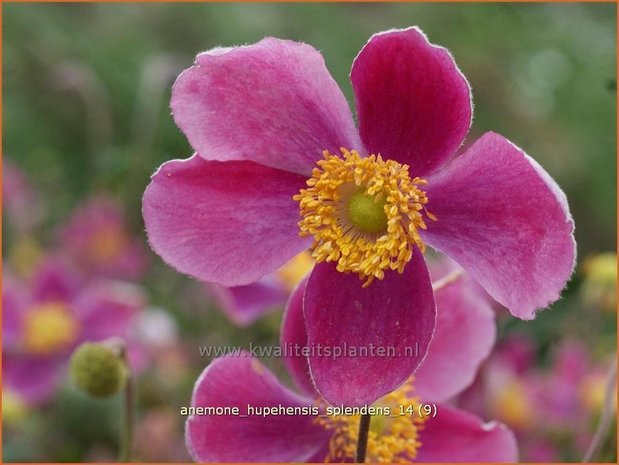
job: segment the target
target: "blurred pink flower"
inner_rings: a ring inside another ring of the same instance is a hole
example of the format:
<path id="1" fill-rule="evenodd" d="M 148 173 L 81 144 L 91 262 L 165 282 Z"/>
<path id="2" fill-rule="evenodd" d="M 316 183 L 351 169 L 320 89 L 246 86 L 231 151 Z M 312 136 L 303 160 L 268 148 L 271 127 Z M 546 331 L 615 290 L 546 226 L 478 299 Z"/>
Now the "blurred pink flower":
<path id="1" fill-rule="evenodd" d="M 84 283 L 69 267 L 56 257 L 48 257 L 37 269 L 31 282 L 25 282 L 16 278 L 6 268 L 3 277 L 2 305 L 3 311 L 3 381 L 5 387 L 17 393 L 28 403 L 40 403 L 49 399 L 62 376 L 67 361 L 75 347 L 85 341 L 101 341 L 113 336 L 124 337 L 128 335 L 134 317 L 144 305 L 144 298 L 139 288 L 129 284 L 105 280 L 95 280 Z"/>
<path id="2" fill-rule="evenodd" d="M 413 380 L 380 400 L 376 405 L 391 407 L 395 417 L 373 416 L 368 447 L 368 462 L 401 461 L 439 462 L 468 461 L 479 462 L 516 461 L 517 449 L 513 434 L 503 425 L 493 422 L 484 424 L 479 418 L 444 403 L 471 382 L 480 363 L 491 351 L 495 334 L 493 311 L 464 278 L 437 291 L 439 321 L 427 357 Z M 195 415 L 188 418 L 186 428 L 186 442 L 192 457 L 198 462 L 297 462 L 352 461 L 358 417 L 342 416 L 287 415 L 273 416 Z M 289 374 L 302 394 L 297 394 L 284 387 L 264 365 L 245 352 L 237 357 L 230 356 L 216 359 L 206 368 L 196 383 L 191 403 L 193 407 L 237 406 L 243 415 L 248 407 L 299 407 L 318 406 L 324 414 L 324 402 L 320 400 L 309 373 L 309 366 L 305 357 L 284 357 Z M 305 280 L 292 296 L 288 304 L 282 328 L 282 347 L 292 344 L 307 347 L 308 341 L 303 318 L 301 302 Z M 417 407 L 421 403 L 438 404 L 436 417 L 421 420 L 416 414 L 399 416 L 399 405 Z M 341 390 L 364 389 L 362 384 L 341 383 Z M 374 382 L 373 373 L 368 373 L 367 384 Z"/>
<path id="3" fill-rule="evenodd" d="M 565 339 L 553 350 L 552 365 L 548 371 L 541 373 L 532 373 L 530 378 L 535 378 L 537 382 L 536 397 L 536 406 L 543 415 L 545 425 L 556 429 L 573 428 L 572 422 L 580 422 L 586 432 L 589 428 L 589 424 L 584 419 L 598 412 L 590 411 L 583 395 L 583 387 L 588 379 L 589 375 L 600 373 L 600 365 L 596 364 L 592 358 L 589 349 L 581 342 L 570 339 Z M 604 380 L 601 385 L 606 385 Z"/>
<path id="4" fill-rule="evenodd" d="M 204 283 L 206 294 L 214 299 L 227 317 L 235 324 L 241 326 L 248 326 L 264 315 L 283 307 L 287 300 L 290 293 L 302 278 L 312 269 L 314 262 L 309 253 L 304 251 L 293 258 L 277 270 L 268 274 L 256 282 L 242 286 L 226 287 L 211 283 Z"/>
<path id="5" fill-rule="evenodd" d="M 143 462 L 188 462 L 189 458 L 183 446 L 183 438 L 180 425 L 180 419 L 176 410 L 168 407 L 157 407 L 144 413 L 136 428 L 135 437 L 135 444 L 136 456 Z"/>
<path id="6" fill-rule="evenodd" d="M 3 212 L 7 215 L 8 224 L 14 231 L 20 234 L 30 233 L 34 227 L 38 225 L 42 218 L 43 212 L 40 197 L 35 191 L 25 173 L 4 156 L 2 163 L 2 198 Z"/>
<path id="7" fill-rule="evenodd" d="M 141 238 L 131 236 L 121 206 L 111 198 L 99 196 L 91 199 L 75 210 L 60 232 L 60 242 L 66 251 L 82 269 L 88 273 L 101 275 L 112 278 L 137 280 L 144 275 L 147 263 L 147 256 Z"/>
<path id="8" fill-rule="evenodd" d="M 447 50 L 431 44 L 418 28 L 386 31 L 372 36 L 353 62 L 351 76 L 359 122 L 358 131 L 344 96 L 326 69 L 321 54 L 309 45 L 270 38 L 250 46 L 216 49 L 199 54 L 194 65 L 181 74 L 173 87 L 171 104 L 174 118 L 196 152 L 190 159 L 165 162 L 153 176 L 143 198 L 143 213 L 151 247 L 170 265 L 199 279 L 227 286 L 249 285 L 310 246 L 318 263 L 309 277 L 304 298 L 304 312 L 310 344 L 332 345 L 338 343 L 403 347 L 418 344 L 421 356 L 427 351 L 435 325 L 435 303 L 423 253 L 426 244 L 451 256 L 499 302 L 521 319 L 533 319 L 536 311 L 557 300 L 575 265 L 575 246 L 572 221 L 564 193 L 541 166 L 503 136 L 489 132 L 454 159 L 473 119 L 470 87 Z M 325 398 L 332 402 L 370 403 L 402 384 L 415 370 L 422 358 L 387 358 L 353 364 L 310 357 L 312 377 Z M 372 373 L 379 380 L 356 398 L 339 398 L 330 377 L 335 371 L 348 382 L 358 383 Z"/>
<path id="9" fill-rule="evenodd" d="M 486 363 L 474 385 L 458 400 L 457 405 L 474 411 L 485 417 L 497 418 L 514 430 L 518 438 L 524 461 L 553 461 L 566 459 L 564 443 L 567 438 L 571 443 L 571 447 L 576 458 L 582 457 L 592 437 L 592 427 L 601 410 L 607 381 L 606 365 L 595 362 L 586 346 L 578 341 L 567 339 L 558 344 L 551 353 L 550 365 L 546 368 L 536 365 L 534 357 L 536 348 L 534 340 L 523 335 L 516 335 L 504 341 Z"/>

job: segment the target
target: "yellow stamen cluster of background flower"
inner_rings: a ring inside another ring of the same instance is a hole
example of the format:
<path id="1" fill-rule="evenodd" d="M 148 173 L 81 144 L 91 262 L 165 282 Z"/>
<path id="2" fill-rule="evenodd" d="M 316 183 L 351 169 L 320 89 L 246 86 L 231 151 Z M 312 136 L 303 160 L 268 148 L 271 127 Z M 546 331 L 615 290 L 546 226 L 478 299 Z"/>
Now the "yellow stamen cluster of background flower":
<path id="1" fill-rule="evenodd" d="M 315 263 L 309 251 L 305 250 L 294 257 L 286 263 L 275 272 L 277 279 L 291 292 L 296 286 L 312 269 Z"/>
<path id="2" fill-rule="evenodd" d="M 419 432 L 426 419 L 415 414 L 411 415 L 407 413 L 400 415 L 400 405 L 406 411 L 417 411 L 418 399 L 410 396 L 411 388 L 409 383 L 402 388 L 389 394 L 382 399 L 380 404 L 391 407 L 391 416 L 372 416 L 368 434 L 367 451 L 366 455 L 368 463 L 398 463 L 411 462 L 416 456 L 420 446 Z M 341 415 L 334 418 L 330 417 L 319 417 L 316 421 L 321 425 L 334 432 L 329 444 L 329 452 L 324 462 L 331 462 L 354 461 L 357 445 L 360 416 Z M 412 409 L 407 408 L 412 405 Z"/>
<path id="3" fill-rule="evenodd" d="M 39 305 L 24 315 L 24 347 L 27 352 L 32 354 L 43 355 L 50 354 L 68 347 L 74 342 L 78 331 L 78 323 L 75 318 L 70 312 L 64 304 L 57 302 L 51 302 Z"/>
<path id="4" fill-rule="evenodd" d="M 426 180 L 417 177 L 411 180 L 408 171 L 408 167 L 392 160 L 383 160 L 380 154 L 362 158 L 357 151 L 341 148 L 343 159 L 324 150 L 324 159 L 319 161 L 307 183 L 308 188 L 293 197 L 300 205 L 301 220 L 299 224 L 301 236 L 315 236 L 311 254 L 319 262 L 337 262 L 337 270 L 341 272 L 355 272 L 365 281 L 364 288 L 375 278 L 382 279 L 386 269 L 397 270 L 400 274 L 413 255 L 413 247 L 417 246 L 424 252 L 424 246 L 417 229 L 426 229 L 423 212 L 431 219 L 437 219 L 424 209 L 428 200 L 425 193 L 416 186 L 426 184 Z M 375 198 L 377 203 L 384 202 L 384 211 L 387 218 L 387 227 L 385 231 L 375 234 L 364 233 L 355 226 L 346 215 L 346 200 L 350 193 L 360 189 L 364 190 L 366 194 Z"/>

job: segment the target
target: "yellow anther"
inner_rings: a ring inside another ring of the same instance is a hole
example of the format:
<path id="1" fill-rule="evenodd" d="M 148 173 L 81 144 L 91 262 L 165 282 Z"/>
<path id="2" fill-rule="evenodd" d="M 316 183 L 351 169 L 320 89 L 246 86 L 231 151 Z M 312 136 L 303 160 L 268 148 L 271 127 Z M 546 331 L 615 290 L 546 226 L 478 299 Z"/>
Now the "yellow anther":
<path id="1" fill-rule="evenodd" d="M 314 265 L 314 261 L 308 251 L 304 251 L 294 257 L 276 271 L 277 278 L 288 290 L 292 291 L 296 285 L 300 282 L 303 277 L 309 273 Z"/>
<path id="2" fill-rule="evenodd" d="M 63 303 L 51 302 L 49 303 L 41 304 L 27 312 L 24 316 L 24 337 L 23 341 L 25 350 L 30 353 L 38 355 L 47 355 L 59 351 L 68 347 L 75 341 L 79 327 L 77 320 L 69 311 Z"/>
<path id="3" fill-rule="evenodd" d="M 301 236 L 313 235 L 312 256 L 319 262 L 337 262 L 337 270 L 344 273 L 355 272 L 365 281 L 364 288 L 375 279 L 383 279 L 386 270 L 396 270 L 401 274 L 406 264 L 412 257 L 413 247 L 417 246 L 422 252 L 426 249 L 417 230 L 426 228 L 424 216 L 436 221 L 436 216 L 426 211 L 427 195 L 417 186 L 428 184 L 425 180 L 417 177 L 411 180 L 407 166 L 392 160 L 383 160 L 381 156 L 372 155 L 362 158 L 357 151 L 341 148 L 342 157 L 323 151 L 324 159 L 319 161 L 304 189 L 292 198 L 299 202 L 301 218 L 299 224 Z"/>
<path id="4" fill-rule="evenodd" d="M 119 258 L 128 244 L 128 237 L 123 231 L 117 228 L 112 227 L 110 228 L 104 228 L 96 232 L 92 238 L 88 249 L 91 259 L 98 264 L 108 264 Z"/>
<path id="5" fill-rule="evenodd" d="M 517 428 L 526 428 L 532 425 L 535 417 L 525 385 L 517 377 L 507 381 L 505 385 L 501 387 L 495 398 L 491 400 L 491 408 L 495 416 L 510 426 Z"/>
<path id="6" fill-rule="evenodd" d="M 372 463 L 401 463 L 413 461 L 421 445 L 419 434 L 427 417 L 422 417 L 413 412 L 418 412 L 419 400 L 411 395 L 412 385 L 408 383 L 401 388 L 389 394 L 381 399 L 380 406 L 389 407 L 391 412 L 389 416 L 376 415 L 372 417 L 368 434 L 367 453 L 367 462 Z M 341 415 L 336 417 L 318 417 L 316 422 L 332 432 L 328 454 L 324 462 L 349 462 L 354 460 L 358 437 L 359 415 Z"/>

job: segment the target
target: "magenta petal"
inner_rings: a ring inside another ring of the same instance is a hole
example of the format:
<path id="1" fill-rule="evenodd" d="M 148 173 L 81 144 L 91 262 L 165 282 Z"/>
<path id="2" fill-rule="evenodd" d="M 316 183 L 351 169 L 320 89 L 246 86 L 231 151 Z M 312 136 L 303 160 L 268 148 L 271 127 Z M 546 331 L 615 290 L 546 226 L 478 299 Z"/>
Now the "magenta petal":
<path id="1" fill-rule="evenodd" d="M 325 149 L 338 154 L 340 147 L 362 149 L 348 104 L 338 86 L 329 73 L 319 52 L 307 44 L 271 38 L 267 38 L 253 45 L 208 51 L 197 56 L 196 64 L 182 73 L 173 87 L 171 105 L 175 121 L 188 138 L 192 147 L 206 159 L 223 161 L 234 160 L 250 160 L 267 166 L 309 175 Z"/>
<path id="2" fill-rule="evenodd" d="M 333 263 L 318 264 L 309 277 L 304 300 L 304 312 L 310 350 L 309 363 L 312 376 L 317 389 L 326 400 L 333 404 L 359 405 L 369 404 L 398 387 L 409 378 L 425 356 L 435 327 L 436 309 L 429 274 L 421 253 L 416 248 L 412 258 L 406 266 L 403 274 L 392 271 L 386 273 L 384 280 L 375 280 L 366 288 L 362 288 L 363 281 L 355 274 L 344 274 L 337 271 Z"/>
<path id="3" fill-rule="evenodd" d="M 292 198 L 306 182 L 302 176 L 248 162 L 209 162 L 195 155 L 187 160 L 174 160 L 163 164 L 153 177 L 145 192 L 143 200 L 143 214 L 150 243 L 154 250 L 169 264 L 181 271 L 202 280 L 228 286 L 235 286 L 249 284 L 282 265 L 309 245 L 309 239 L 299 237 L 297 223 L 299 218 L 298 205 Z"/>
<path id="4" fill-rule="evenodd" d="M 65 302 L 71 300 L 77 291 L 80 284 L 79 279 L 74 270 L 68 266 L 62 258 L 55 256 L 50 256 L 37 268 L 32 288 L 33 299 L 38 302 L 45 302 L 56 301 Z"/>
<path id="5" fill-rule="evenodd" d="M 310 374 L 308 360 L 307 356 L 303 355 L 303 348 L 309 347 L 307 343 L 308 339 L 303 312 L 303 298 L 306 288 L 307 278 L 300 282 L 291 294 L 284 313 L 280 335 L 280 344 L 286 355 L 283 360 L 290 375 L 297 386 L 305 393 L 311 396 L 315 395 L 315 388 Z"/>
<path id="6" fill-rule="evenodd" d="M 425 242 L 453 258 L 499 302 L 508 308 L 515 316 L 526 320 L 534 318 L 536 310 L 547 306 L 558 298 L 574 268 L 576 251 L 573 234 L 574 226 L 564 194 L 556 183 L 538 164 L 505 138 L 495 133 L 487 133 L 448 166 L 428 179 L 428 210 L 437 216 L 438 221 L 428 221 L 428 230 L 421 233 Z"/>
<path id="7" fill-rule="evenodd" d="M 504 425 L 496 422 L 484 423 L 474 416 L 454 408 L 438 404 L 436 417 L 429 417 L 420 433 L 421 446 L 415 461 L 420 462 L 434 463 L 439 462 L 516 462 L 518 458 L 517 444 L 513 433 Z"/>
<path id="8" fill-rule="evenodd" d="M 67 361 L 60 357 L 34 357 L 19 355 L 15 355 L 4 353 L 2 359 L 2 372 L 4 387 L 16 392 L 29 404 L 39 404 L 47 402 L 54 394 L 64 369 L 63 364 Z"/>
<path id="9" fill-rule="evenodd" d="M 426 175 L 442 165 L 453 155 L 462 142 L 471 124 L 472 110 L 470 87 L 448 51 L 441 47 L 431 44 L 420 29 L 414 27 L 409 29 L 389 31 L 373 35 L 354 61 L 351 73 L 362 140 L 369 153 L 380 153 L 384 157 L 408 164 L 413 175 L 418 176 Z"/>
<path id="10" fill-rule="evenodd" d="M 5 270 L 2 279 L 2 346 L 5 351 L 18 343 L 21 337 L 22 327 L 22 318 L 30 304 L 30 300 L 29 293 L 24 284 L 13 276 L 9 271 Z"/>
<path id="11" fill-rule="evenodd" d="M 269 275 L 268 275 L 257 282 L 242 286 L 226 287 L 208 283 L 206 285 L 206 292 L 215 298 L 223 311 L 231 321 L 240 326 L 246 326 L 250 325 L 262 316 L 282 306 L 285 302 L 287 297 L 287 293 L 283 286 Z"/>
<path id="12" fill-rule="evenodd" d="M 315 423 L 315 415 L 273 415 L 264 417 L 254 414 L 246 417 L 227 415 L 195 415 L 188 418 L 186 425 L 186 444 L 193 458 L 200 462 L 303 462 L 316 454 L 328 441 L 331 433 Z M 204 371 L 196 383 L 191 404 L 196 407 L 237 406 L 241 414 L 247 414 L 248 404 L 254 407 L 302 407 L 312 405 L 312 400 L 298 396 L 284 387 L 264 365 L 245 352 L 236 358 L 231 356 L 214 360 Z"/>
<path id="13" fill-rule="evenodd" d="M 494 310 L 468 277 L 462 277 L 438 290 L 435 294 L 437 309 L 437 324 L 426 358 L 415 374 L 415 393 L 425 402 L 441 402 L 454 396 L 471 384 L 481 363 L 490 353 L 494 344 L 496 334 Z"/>
<path id="14" fill-rule="evenodd" d="M 145 306 L 145 297 L 139 287 L 127 283 L 103 280 L 92 283 L 83 289 L 73 303 L 74 310 L 81 323 L 82 331 L 80 337 L 82 341 L 98 341 L 113 337 L 126 337 L 133 321 L 139 310 Z"/>

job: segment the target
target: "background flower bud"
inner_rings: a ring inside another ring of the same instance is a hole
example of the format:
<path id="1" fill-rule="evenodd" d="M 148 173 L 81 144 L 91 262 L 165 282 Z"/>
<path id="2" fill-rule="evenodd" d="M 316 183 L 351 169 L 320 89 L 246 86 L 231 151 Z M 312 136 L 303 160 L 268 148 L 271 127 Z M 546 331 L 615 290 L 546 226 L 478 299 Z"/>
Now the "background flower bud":
<path id="1" fill-rule="evenodd" d="M 125 363 L 114 349 L 103 344 L 97 343 L 83 343 L 73 354 L 70 363 L 70 375 L 75 385 L 85 392 L 94 397 L 99 398 L 104 398 L 112 396 L 120 391 L 124 386 L 127 381 L 128 371 Z"/>

